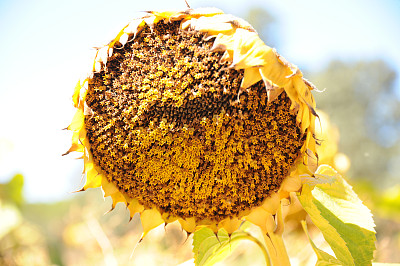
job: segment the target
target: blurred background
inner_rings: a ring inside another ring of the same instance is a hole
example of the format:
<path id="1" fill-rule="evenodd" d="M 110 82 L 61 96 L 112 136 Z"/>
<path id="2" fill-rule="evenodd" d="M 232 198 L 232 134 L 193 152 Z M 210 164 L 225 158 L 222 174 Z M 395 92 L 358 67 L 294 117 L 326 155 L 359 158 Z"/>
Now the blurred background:
<path id="1" fill-rule="evenodd" d="M 192 264 L 191 242 L 176 224 L 155 229 L 137 246 L 142 230 L 137 216 L 130 223 L 127 209 L 119 205 L 113 212 L 103 215 L 111 206 L 110 199 L 103 201 L 101 191 L 96 189 L 83 193 L 69 193 L 82 187 L 81 175 L 84 161 L 73 159 L 79 155 L 61 156 L 70 146 L 71 134 L 63 129 L 68 126 L 75 112 L 71 98 L 76 82 L 87 74 L 91 67 L 95 46 L 103 45 L 115 36 L 123 26 L 146 10 L 186 9 L 184 0 L 161 1 L 95 0 L 52 1 L 48 0 L 0 0 L 0 265 L 163 265 Z M 322 92 L 314 92 L 321 118 L 321 162 L 333 165 L 345 176 L 367 206 L 372 210 L 377 227 L 377 243 L 376 260 L 380 262 L 400 262 L 400 113 L 400 0 L 342 0 L 332 1 L 302 0 L 237 1 L 233 0 L 203 1 L 187 0 L 192 8 L 214 6 L 224 11 L 246 19 L 254 26 L 267 45 L 274 47 L 289 61 L 299 66 L 305 77 L 314 83 Z M 297 226 L 288 224 L 287 245 L 295 265 L 316 263 L 304 236 Z M 245 243 L 221 265 L 245 265 L 250 262 L 254 265 L 264 265 L 261 253 L 253 244 Z M 287 220 L 295 220 L 305 214 L 288 211 Z M 323 246 L 322 237 L 310 228 L 311 235 Z"/>

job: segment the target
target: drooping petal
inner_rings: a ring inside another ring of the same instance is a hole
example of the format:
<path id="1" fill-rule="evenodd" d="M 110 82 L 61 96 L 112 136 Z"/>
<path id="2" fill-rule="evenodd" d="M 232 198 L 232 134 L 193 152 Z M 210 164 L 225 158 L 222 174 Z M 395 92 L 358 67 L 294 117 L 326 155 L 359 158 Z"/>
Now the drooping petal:
<path id="1" fill-rule="evenodd" d="M 155 228 L 164 223 L 164 221 L 161 216 L 160 212 L 155 209 L 148 209 L 141 212 L 140 216 L 143 229 L 143 233 L 141 239 L 142 239 L 146 236 L 148 232 Z"/>
<path id="2" fill-rule="evenodd" d="M 230 235 L 239 228 L 242 222 L 243 222 L 242 220 L 237 218 L 238 217 L 232 217 L 234 218 L 229 218 L 224 220 L 220 222 L 218 227 L 220 228 L 224 228 L 228 233 Z"/>
<path id="3" fill-rule="evenodd" d="M 144 206 L 143 206 L 139 203 L 137 199 L 132 199 L 128 201 L 127 207 L 130 212 L 130 218 L 131 220 L 135 213 L 140 213 L 144 211 Z"/>
<path id="4" fill-rule="evenodd" d="M 190 217 L 192 218 L 180 219 L 178 220 L 182 227 L 185 231 L 190 233 L 195 231 L 197 226 L 196 221 L 194 217 Z"/>
<path id="5" fill-rule="evenodd" d="M 275 230 L 275 226 L 274 220 L 272 214 L 260 207 L 259 207 L 252 210 L 251 214 L 245 217 L 246 220 L 256 225 L 265 233 Z"/>
<path id="6" fill-rule="evenodd" d="M 244 71 L 244 76 L 242 80 L 241 87 L 242 89 L 246 89 L 253 85 L 262 79 L 260 74 L 259 71 L 258 67 L 249 67 L 251 68 L 246 68 Z"/>
<path id="7" fill-rule="evenodd" d="M 74 116 L 74 117 L 71 123 L 68 127 L 68 130 L 75 131 L 73 132 L 78 131 L 83 127 L 84 123 L 84 117 L 83 110 L 78 109 Z"/>

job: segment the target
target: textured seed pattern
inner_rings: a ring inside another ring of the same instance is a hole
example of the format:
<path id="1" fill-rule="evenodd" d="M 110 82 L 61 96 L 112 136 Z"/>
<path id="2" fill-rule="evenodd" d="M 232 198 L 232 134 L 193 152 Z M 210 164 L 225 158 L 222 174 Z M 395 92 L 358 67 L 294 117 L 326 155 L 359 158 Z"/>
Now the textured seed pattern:
<path id="1" fill-rule="evenodd" d="M 268 103 L 266 90 L 262 82 L 253 85 L 248 92 L 243 92 L 238 99 L 238 93 L 243 72 L 227 69 L 228 63 L 221 64 L 219 60 L 222 54 L 209 51 L 213 40 L 204 40 L 204 33 L 179 30 L 179 22 L 166 23 L 160 22 L 151 29 L 147 26 L 132 40 L 123 46 L 117 42 L 112 56 L 89 81 L 86 103 L 93 112 L 85 117 L 85 125 L 94 161 L 111 182 L 129 197 L 138 199 L 147 209 L 155 207 L 164 213 L 185 218 L 195 217 L 199 220 L 208 219 L 215 221 L 243 213 L 260 204 L 273 192 L 278 190 L 282 181 L 299 155 L 304 138 L 296 124 L 295 115 L 290 112 L 290 100 L 284 92 L 273 102 Z"/>

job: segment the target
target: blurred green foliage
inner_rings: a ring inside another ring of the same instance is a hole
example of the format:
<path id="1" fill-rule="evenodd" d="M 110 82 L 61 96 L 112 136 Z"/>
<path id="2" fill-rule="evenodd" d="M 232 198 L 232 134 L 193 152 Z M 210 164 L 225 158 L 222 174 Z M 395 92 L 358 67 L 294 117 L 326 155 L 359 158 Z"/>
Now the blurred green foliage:
<path id="1" fill-rule="evenodd" d="M 318 88 L 325 91 L 321 93 L 314 93 L 318 107 L 327 113 L 330 117 L 332 122 L 338 126 L 340 133 L 339 150 L 349 156 L 352 166 L 346 176 L 356 179 L 368 179 L 377 186 L 382 187 L 397 183 L 400 174 L 400 165 L 393 160 L 400 160 L 400 100 L 396 97 L 395 86 L 396 73 L 386 62 L 379 60 L 373 61 L 345 62 L 337 61 L 331 62 L 328 67 L 320 72 L 310 74 L 310 78 Z"/>
<path id="2" fill-rule="evenodd" d="M 17 206 L 21 206 L 24 201 L 23 192 L 24 177 L 20 174 L 16 174 L 9 182 L 4 184 L 0 184 L 0 200 L 7 202 L 11 202 L 17 205 Z"/>

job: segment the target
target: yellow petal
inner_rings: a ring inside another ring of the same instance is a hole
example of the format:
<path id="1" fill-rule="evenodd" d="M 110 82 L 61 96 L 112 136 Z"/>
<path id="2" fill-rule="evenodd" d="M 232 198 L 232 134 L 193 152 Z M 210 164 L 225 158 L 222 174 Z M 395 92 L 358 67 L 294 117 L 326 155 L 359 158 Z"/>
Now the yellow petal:
<path id="1" fill-rule="evenodd" d="M 86 178 L 86 182 L 84 186 L 84 189 L 100 187 L 101 185 L 102 180 L 102 176 L 96 171 L 93 165 L 93 163 L 89 163 L 85 165 Z"/>
<path id="2" fill-rule="evenodd" d="M 253 209 L 250 215 L 246 216 L 246 220 L 258 226 L 264 233 L 275 230 L 275 225 L 274 220 L 272 214 L 260 207 Z"/>
<path id="3" fill-rule="evenodd" d="M 191 19 L 190 24 L 190 28 L 201 32 L 206 32 L 211 35 L 216 35 L 219 33 L 224 33 L 232 31 L 234 29 L 232 24 L 231 23 L 227 23 L 218 19 L 214 17 L 210 19 L 206 17 L 198 17 L 200 18 L 195 18 Z"/>
<path id="4" fill-rule="evenodd" d="M 195 231 L 196 229 L 196 222 L 194 217 L 190 217 L 192 218 L 180 219 L 178 219 L 178 220 L 182 227 L 185 231 L 191 233 Z"/>
<path id="5" fill-rule="evenodd" d="M 66 128 L 69 130 L 74 131 L 79 131 L 84 125 L 84 115 L 83 111 L 84 110 L 78 109 L 77 110 L 70 125 Z"/>
<path id="6" fill-rule="evenodd" d="M 219 223 L 218 228 L 224 228 L 227 232 L 230 235 L 239 228 L 242 222 L 243 221 L 235 217 L 233 218 L 228 218 L 224 220 Z"/>
<path id="7" fill-rule="evenodd" d="M 295 192 L 300 190 L 302 185 L 300 176 L 287 176 L 283 181 L 281 185 L 281 189 L 282 191 L 291 192 Z"/>
<path id="8" fill-rule="evenodd" d="M 83 110 L 84 116 L 88 116 L 92 117 L 94 114 L 93 110 L 88 106 L 86 102 L 84 104 L 84 112 Z"/>
<path id="9" fill-rule="evenodd" d="M 128 34 L 125 33 L 125 30 L 128 26 L 129 24 L 120 30 L 120 31 L 114 39 L 114 40 L 111 41 L 108 46 L 105 46 L 104 48 L 106 51 L 107 52 L 106 55 L 108 55 L 109 49 L 114 47 L 115 43 L 120 41 L 121 37 Z M 107 62 L 103 60 L 105 59 L 101 57 L 101 61 L 105 63 L 104 64 Z M 126 35 L 126 40 L 127 40 L 127 36 Z M 99 55 L 102 56 L 102 55 L 103 54 Z"/>
<path id="10" fill-rule="evenodd" d="M 108 181 L 107 180 L 103 175 L 102 177 L 101 186 L 103 193 L 103 197 L 106 197 L 111 196 L 112 200 L 112 209 L 114 209 L 117 203 L 120 202 L 126 203 L 126 200 L 124 196 L 123 195 L 113 183 Z"/>
<path id="11" fill-rule="evenodd" d="M 178 220 L 178 218 L 174 216 L 172 216 L 168 213 L 163 213 L 162 216 L 162 220 L 163 218 L 164 222 L 168 224 L 173 222 L 177 220 Z"/>
<path id="12" fill-rule="evenodd" d="M 261 206 L 263 209 L 272 214 L 275 214 L 277 211 L 280 205 L 280 198 L 278 193 L 273 193 L 272 195 L 265 200 Z"/>
<path id="13" fill-rule="evenodd" d="M 151 17 L 147 17 L 143 18 L 144 22 L 151 28 L 153 28 L 155 23 L 157 23 L 157 21 L 161 18 L 159 18 L 155 16 L 149 16 Z"/>
<path id="14" fill-rule="evenodd" d="M 267 91 L 268 103 L 269 103 L 275 100 L 284 90 L 283 88 L 275 88 L 271 89 L 268 89 Z"/>
<path id="15" fill-rule="evenodd" d="M 63 154 L 63 156 L 75 151 L 78 152 L 83 152 L 84 148 L 82 145 L 76 143 L 72 143 L 71 147 L 69 149 L 66 153 Z"/>
<path id="16" fill-rule="evenodd" d="M 221 51 L 230 50 L 232 53 L 233 56 L 234 42 L 234 38 L 231 36 L 220 33 L 220 34 L 217 35 L 214 41 L 213 45 L 210 50 L 211 51 Z"/>
<path id="17" fill-rule="evenodd" d="M 123 194 L 118 191 L 118 192 L 111 195 L 112 201 L 112 209 L 114 209 L 117 204 L 117 203 L 121 202 L 125 204 L 126 204 L 126 200 Z"/>
<path id="18" fill-rule="evenodd" d="M 115 193 L 119 191 L 117 187 L 112 183 L 108 181 L 107 180 L 106 178 L 102 178 L 102 182 L 101 184 L 103 192 L 103 196 L 106 197 L 110 196 Z"/>
<path id="19" fill-rule="evenodd" d="M 97 51 L 96 58 L 95 60 L 98 62 L 101 62 L 105 64 L 107 63 L 108 55 L 108 51 L 109 47 L 108 46 L 104 46 L 106 47 L 103 47 Z"/>
<path id="20" fill-rule="evenodd" d="M 234 50 L 232 66 L 236 69 L 245 69 L 249 67 L 256 66 L 264 66 L 271 63 L 266 56 L 271 52 L 272 54 L 272 49 L 263 43 L 262 41 L 255 32 L 250 32 L 246 30 L 242 29 L 237 29 L 234 35 Z M 274 58 L 276 60 L 275 55 Z"/>
<path id="21" fill-rule="evenodd" d="M 133 39 L 135 37 L 137 33 L 145 24 L 143 18 L 139 18 L 131 21 L 124 30 L 124 32 L 129 34 L 131 33 L 135 34 L 134 35 Z"/>
<path id="22" fill-rule="evenodd" d="M 80 81 L 78 81 L 75 87 L 73 97 L 72 95 L 73 103 L 75 108 L 78 107 L 79 98 L 79 94 L 82 87 Z"/>
<path id="23" fill-rule="evenodd" d="M 153 17 L 159 17 L 163 19 L 169 19 L 171 17 L 175 16 L 180 13 L 176 11 L 160 11 L 162 12 L 154 11 L 148 11 L 148 13 L 153 15 Z"/>
<path id="24" fill-rule="evenodd" d="M 132 199 L 128 201 L 128 203 L 127 207 L 130 212 L 130 219 L 131 217 L 131 220 L 135 213 L 140 213 L 144 211 L 144 206 L 139 203 L 137 199 Z"/>
<path id="25" fill-rule="evenodd" d="M 253 85 L 262 79 L 260 74 L 259 71 L 258 67 L 249 67 L 251 68 L 246 68 L 244 71 L 244 76 L 241 83 L 241 87 L 242 89 L 246 89 Z"/>
<path id="26" fill-rule="evenodd" d="M 128 34 L 124 32 L 119 39 L 120 40 L 118 40 L 121 45 L 124 46 L 128 40 L 129 36 Z M 109 57 L 111 57 L 110 53 L 111 50 L 112 52 L 112 49 L 111 47 L 109 50 Z M 111 51 L 111 55 L 112 53 Z"/>
<path id="27" fill-rule="evenodd" d="M 144 210 L 140 215 L 142 225 L 143 229 L 143 233 L 141 239 L 143 239 L 147 234 L 150 231 L 156 227 L 164 223 L 164 220 L 163 220 L 159 211 L 155 209 L 147 209 L 149 210 Z"/>
<path id="28" fill-rule="evenodd" d="M 286 78 L 291 74 L 290 68 L 289 68 L 281 63 L 277 58 L 275 53 L 272 48 L 264 53 L 263 54 L 263 58 L 262 58 L 265 62 L 261 68 L 260 69 L 260 73 L 264 81 L 269 81 L 275 84 L 279 87 L 287 89 L 286 88 L 287 84 L 288 84 L 290 79 Z"/>
<path id="29" fill-rule="evenodd" d="M 295 76 L 303 77 L 301 72 L 296 65 L 292 64 L 289 62 L 283 57 L 274 49 L 273 51 L 275 54 L 279 62 L 286 66 L 287 67 L 291 70 L 291 74 L 287 76 L 287 78 L 291 78 Z"/>

